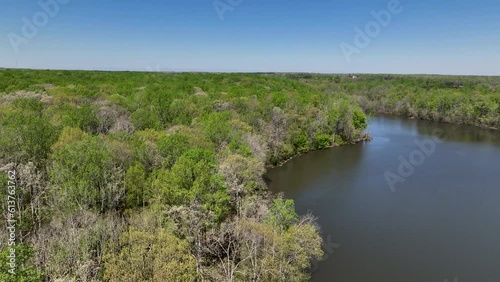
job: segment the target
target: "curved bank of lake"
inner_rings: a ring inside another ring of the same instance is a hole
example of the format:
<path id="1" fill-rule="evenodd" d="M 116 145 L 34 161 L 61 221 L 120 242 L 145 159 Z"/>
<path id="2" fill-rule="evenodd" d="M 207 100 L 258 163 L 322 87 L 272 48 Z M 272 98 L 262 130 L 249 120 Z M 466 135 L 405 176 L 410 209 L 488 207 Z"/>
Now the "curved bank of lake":
<path id="1" fill-rule="evenodd" d="M 456 276 L 459 281 L 500 281 L 500 131 L 394 117 L 377 117 L 370 120 L 368 133 L 373 137 L 373 141 L 305 154 L 269 171 L 270 189 L 275 192 L 283 191 L 286 197 L 294 199 L 298 213 L 312 212 L 318 219 L 326 245 L 324 249 L 326 256 L 313 273 L 312 281 L 358 282 L 412 282 L 453 280 Z"/>

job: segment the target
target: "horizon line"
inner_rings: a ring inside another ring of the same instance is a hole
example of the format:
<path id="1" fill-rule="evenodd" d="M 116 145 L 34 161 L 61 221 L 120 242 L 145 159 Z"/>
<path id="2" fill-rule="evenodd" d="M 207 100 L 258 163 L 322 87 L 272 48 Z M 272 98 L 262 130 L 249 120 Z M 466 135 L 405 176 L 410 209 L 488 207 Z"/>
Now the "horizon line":
<path id="1" fill-rule="evenodd" d="M 367 73 L 359 72 L 319 72 L 297 71 L 248 71 L 226 70 L 187 70 L 177 69 L 166 70 L 128 69 L 113 69 L 111 68 L 107 69 L 103 68 L 87 69 L 84 68 L 80 69 L 54 68 L 35 68 L 13 67 L 0 67 L 0 70 L 29 70 L 52 71 L 76 71 L 99 72 L 125 72 L 148 73 L 196 73 L 219 74 L 301 74 L 324 75 L 389 75 L 412 76 L 434 76 L 479 77 L 500 77 L 500 75 L 488 74 L 456 74 L 434 73 L 388 73 L 366 72 Z"/>

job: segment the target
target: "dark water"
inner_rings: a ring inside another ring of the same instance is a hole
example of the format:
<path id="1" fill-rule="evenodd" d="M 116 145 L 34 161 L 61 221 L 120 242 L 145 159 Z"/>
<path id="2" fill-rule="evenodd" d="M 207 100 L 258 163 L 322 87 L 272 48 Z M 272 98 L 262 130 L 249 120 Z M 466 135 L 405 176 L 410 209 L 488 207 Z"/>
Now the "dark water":
<path id="1" fill-rule="evenodd" d="M 375 138 L 371 142 L 309 153 L 269 172 L 270 187 L 274 192 L 284 191 L 286 197 L 295 200 L 297 210 L 302 214 L 310 211 L 317 217 L 322 229 L 322 235 L 327 243 L 324 247 L 326 256 L 313 273 L 312 281 L 361 282 L 381 281 L 386 282 L 440 282 L 447 281 L 471 282 L 500 281 L 500 132 L 470 127 L 388 117 L 378 117 L 371 120 L 367 133 Z M 397 167 L 401 165 L 400 155 L 414 170 L 405 166 L 400 174 Z M 385 176 L 387 171 L 392 172 L 390 180 L 394 185 L 392 190 Z M 416 144 L 416 139 L 427 145 L 422 149 Z"/>

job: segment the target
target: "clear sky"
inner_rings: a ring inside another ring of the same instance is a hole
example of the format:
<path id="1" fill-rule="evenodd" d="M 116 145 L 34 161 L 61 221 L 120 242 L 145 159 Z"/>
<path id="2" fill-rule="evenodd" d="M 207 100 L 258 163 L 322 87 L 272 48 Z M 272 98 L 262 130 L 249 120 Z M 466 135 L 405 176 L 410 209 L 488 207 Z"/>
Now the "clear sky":
<path id="1" fill-rule="evenodd" d="M 179 71 L 260 71 L 347 73 L 419 73 L 500 75 L 500 0 L 471 1 L 467 0 L 442 1 L 432 0 L 400 0 L 403 11 L 391 15 L 391 21 L 371 38 L 368 46 L 355 45 L 356 26 L 363 30 L 374 18 L 371 11 L 387 10 L 390 0 L 216 0 L 220 9 L 228 8 L 221 19 L 212 0 L 43 0 L 39 2 L 70 2 L 49 7 L 50 15 L 38 4 L 38 0 L 0 0 L 0 67 L 67 69 L 144 70 Z M 358 49 L 348 62 L 340 46 L 343 42 Z M 38 29 L 35 33 L 26 25 L 32 25 Z M 24 17 L 29 23 L 23 22 Z"/>

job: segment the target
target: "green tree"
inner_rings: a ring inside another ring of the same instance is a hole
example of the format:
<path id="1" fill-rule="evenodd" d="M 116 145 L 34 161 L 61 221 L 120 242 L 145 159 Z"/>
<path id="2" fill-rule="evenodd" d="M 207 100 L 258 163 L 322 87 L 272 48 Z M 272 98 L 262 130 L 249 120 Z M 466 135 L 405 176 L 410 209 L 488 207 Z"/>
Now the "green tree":
<path id="1" fill-rule="evenodd" d="M 43 105 L 38 99 L 32 98 L 20 98 L 13 101 L 12 104 L 15 108 L 25 113 L 30 112 L 36 115 L 41 115 L 43 110 Z"/>
<path id="2" fill-rule="evenodd" d="M 224 141 L 228 141 L 230 137 L 231 129 L 230 120 L 231 116 L 230 112 L 224 111 L 226 112 L 218 112 L 210 113 L 207 117 L 203 119 L 202 125 L 204 132 L 213 143 L 217 145 L 221 144 Z"/>
<path id="3" fill-rule="evenodd" d="M 85 131 L 93 134 L 97 134 L 99 126 L 99 121 L 96 115 L 96 110 L 93 105 L 86 104 L 80 107 L 77 107 L 69 105 L 63 105 L 59 111 L 62 115 L 61 125 L 71 127 L 77 127 Z"/>
<path id="4" fill-rule="evenodd" d="M 307 135 L 307 133 L 303 130 L 301 130 L 299 134 L 295 137 L 294 141 L 294 145 L 296 149 L 299 153 L 303 153 L 308 151 L 309 149 L 310 151 L 309 141 Z"/>
<path id="5" fill-rule="evenodd" d="M 219 219 L 227 215 L 230 208 L 229 197 L 222 176 L 217 173 L 217 162 L 214 153 L 205 149 L 192 149 L 183 154 L 175 164 L 171 170 L 160 170 L 152 183 L 154 191 L 160 191 L 163 195 L 162 202 L 171 205 L 187 205 L 193 201 L 197 201 L 203 204 L 206 209 L 214 212 Z"/>
<path id="6" fill-rule="evenodd" d="M 35 252 L 34 248 L 24 244 L 18 244 L 13 247 L 14 251 L 12 254 L 10 246 L 5 246 L 0 253 L 0 261 L 2 262 L 0 265 L 0 281 L 5 282 L 38 282 L 42 281 L 43 273 L 35 268 L 30 262 L 31 257 L 33 256 Z M 15 256 L 14 275 L 10 272 L 11 268 L 10 264 L 13 253 Z"/>
<path id="7" fill-rule="evenodd" d="M 39 115 L 28 112 L 10 111 L 0 119 L 0 158 L 9 161 L 17 163 L 32 161 L 38 165 L 42 165 L 50 153 L 50 147 L 57 138 L 57 129 L 49 123 L 50 122 Z"/>
<path id="8" fill-rule="evenodd" d="M 171 168 L 182 154 L 189 150 L 190 146 L 189 136 L 184 134 L 176 133 L 174 134 L 168 135 L 160 138 L 157 143 L 160 154 L 165 158 L 163 165 L 167 168 Z"/>
<path id="9" fill-rule="evenodd" d="M 131 228 L 120 236 L 119 247 L 115 251 L 113 247 L 109 248 L 104 257 L 104 281 L 115 282 L 171 281 L 188 282 L 195 281 L 197 277 L 195 259 L 189 252 L 189 244 L 185 241 L 178 238 L 164 229 L 141 231 Z"/>
<path id="10" fill-rule="evenodd" d="M 128 169 L 125 176 L 125 180 L 126 196 L 125 200 L 128 208 L 140 207 L 145 205 L 149 197 L 148 191 L 146 189 L 147 187 L 145 169 L 141 163 L 137 163 Z"/>
<path id="11" fill-rule="evenodd" d="M 333 141 L 333 140 L 332 136 L 325 134 L 317 134 L 314 138 L 314 148 L 317 149 L 325 149 L 330 147 Z"/>
<path id="12" fill-rule="evenodd" d="M 55 189 L 52 196 L 62 204 L 78 207 L 85 209 L 92 208 L 97 208 L 102 212 L 115 208 L 119 205 L 122 196 L 124 192 L 123 181 L 123 174 L 119 167 L 114 166 L 111 149 L 99 137 L 89 136 L 78 142 L 66 145 L 54 153 L 52 157 L 52 163 L 49 173 L 51 183 Z"/>
<path id="13" fill-rule="evenodd" d="M 310 274 L 308 271 L 311 265 L 311 259 L 320 259 L 323 254 L 321 247 L 322 238 L 319 236 L 317 227 L 312 217 L 306 216 L 295 223 L 286 230 L 277 230 L 275 226 L 264 223 L 255 222 L 254 220 L 243 220 L 238 223 L 237 234 L 240 243 L 238 256 L 243 259 L 237 266 L 238 280 L 245 281 L 262 281 L 279 282 L 284 281 L 301 282 L 310 280 Z"/>
<path id="14" fill-rule="evenodd" d="M 80 129 L 81 128 L 64 127 L 60 134 L 58 139 L 57 142 L 52 145 L 52 151 L 56 151 L 69 144 L 72 144 L 82 140 L 88 137 L 88 134 Z"/>
<path id="15" fill-rule="evenodd" d="M 132 122 L 134 125 L 138 130 L 153 129 L 159 129 L 161 126 L 160 120 L 158 118 L 155 112 L 150 110 L 143 109 L 141 108 L 134 112 L 131 117 Z"/>
<path id="16" fill-rule="evenodd" d="M 353 111 L 353 121 L 355 129 L 365 129 L 367 126 L 367 119 L 365 114 L 359 109 Z"/>
<path id="17" fill-rule="evenodd" d="M 295 211 L 294 201 L 292 199 L 288 199 L 284 200 L 283 198 L 279 197 L 274 199 L 270 209 L 268 217 L 266 220 L 267 223 L 274 227 L 280 229 L 278 230 L 284 231 L 288 230 L 291 226 L 297 222 L 299 218 Z"/>

